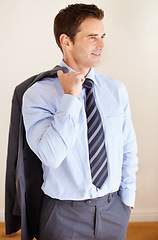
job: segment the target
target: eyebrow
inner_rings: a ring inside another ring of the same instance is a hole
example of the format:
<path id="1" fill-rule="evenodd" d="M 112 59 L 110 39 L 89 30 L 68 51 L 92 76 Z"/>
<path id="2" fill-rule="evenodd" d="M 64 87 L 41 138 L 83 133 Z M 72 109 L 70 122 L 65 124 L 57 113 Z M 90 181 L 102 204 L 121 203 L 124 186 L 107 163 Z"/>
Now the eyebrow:
<path id="1" fill-rule="evenodd" d="M 99 35 L 97 34 L 89 34 L 88 37 L 97 36 Z M 100 37 L 105 37 L 106 34 L 105 33 Z"/>

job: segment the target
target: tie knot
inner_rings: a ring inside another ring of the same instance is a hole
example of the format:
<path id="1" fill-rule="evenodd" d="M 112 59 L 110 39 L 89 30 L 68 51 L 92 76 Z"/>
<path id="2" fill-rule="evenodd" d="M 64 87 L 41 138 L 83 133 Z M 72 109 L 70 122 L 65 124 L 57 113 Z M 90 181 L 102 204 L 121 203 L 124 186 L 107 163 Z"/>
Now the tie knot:
<path id="1" fill-rule="evenodd" d="M 86 78 L 83 84 L 84 87 L 87 88 L 92 88 L 93 86 L 93 81 L 91 79 L 87 78 Z"/>

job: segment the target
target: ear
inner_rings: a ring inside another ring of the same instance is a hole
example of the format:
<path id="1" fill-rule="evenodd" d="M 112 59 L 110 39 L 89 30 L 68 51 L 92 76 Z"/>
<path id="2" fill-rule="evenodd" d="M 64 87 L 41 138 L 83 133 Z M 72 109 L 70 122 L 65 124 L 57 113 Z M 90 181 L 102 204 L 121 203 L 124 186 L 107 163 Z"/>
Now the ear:
<path id="1" fill-rule="evenodd" d="M 63 49 L 71 50 L 72 41 L 70 39 L 66 34 L 61 34 L 60 37 L 60 42 Z"/>

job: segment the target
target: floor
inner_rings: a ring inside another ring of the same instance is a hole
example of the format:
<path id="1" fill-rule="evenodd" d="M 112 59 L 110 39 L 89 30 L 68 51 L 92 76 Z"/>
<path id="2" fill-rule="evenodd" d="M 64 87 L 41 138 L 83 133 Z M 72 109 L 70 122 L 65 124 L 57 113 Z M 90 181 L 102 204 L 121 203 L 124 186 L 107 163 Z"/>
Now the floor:
<path id="1" fill-rule="evenodd" d="M 142 223 L 136 223 L 130 222 L 129 225 L 127 235 L 127 240 L 158 240 L 158 222 Z"/>
<path id="2" fill-rule="evenodd" d="M 127 240 L 158 240 L 158 222 L 151 222 L 149 223 L 129 223 L 129 225 L 127 235 Z M 11 240 L 20 240 L 20 230 L 18 233 L 12 234 L 8 236 L 5 235 L 5 230 L 4 223 L 0 223 L 0 240 L 10 239 Z"/>

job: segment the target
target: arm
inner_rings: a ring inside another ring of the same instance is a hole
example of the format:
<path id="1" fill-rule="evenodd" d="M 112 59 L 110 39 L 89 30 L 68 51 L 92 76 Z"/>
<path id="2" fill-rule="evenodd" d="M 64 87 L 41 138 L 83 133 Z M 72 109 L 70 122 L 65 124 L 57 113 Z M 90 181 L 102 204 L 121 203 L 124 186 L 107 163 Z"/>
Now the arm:
<path id="1" fill-rule="evenodd" d="M 66 157 L 73 145 L 76 139 L 79 127 L 78 124 L 78 119 L 81 107 L 81 104 L 77 97 L 79 96 L 82 87 L 80 74 L 73 72 L 67 74 L 59 73 L 62 87 L 64 91 L 60 92 L 60 96 L 55 97 L 55 94 L 57 94 L 56 89 L 54 89 L 54 95 L 51 88 L 51 90 L 44 88 L 39 87 L 37 91 L 36 85 L 32 86 L 25 94 L 23 100 L 23 112 L 24 122 L 26 130 L 26 134 L 28 143 L 31 148 L 41 160 L 44 164 L 52 168 L 57 168 L 62 162 Z"/>
<path id="2" fill-rule="evenodd" d="M 136 157 L 137 151 L 137 146 L 135 134 L 131 118 L 130 106 L 129 105 L 128 96 L 126 90 L 125 91 L 124 97 L 125 107 L 124 112 L 123 133 L 123 155 L 122 174 L 121 183 L 119 192 L 121 197 L 123 201 L 127 206 L 134 207 L 135 198 L 136 182 L 136 172 L 138 168 L 137 166 L 138 162 L 137 155 Z"/>

